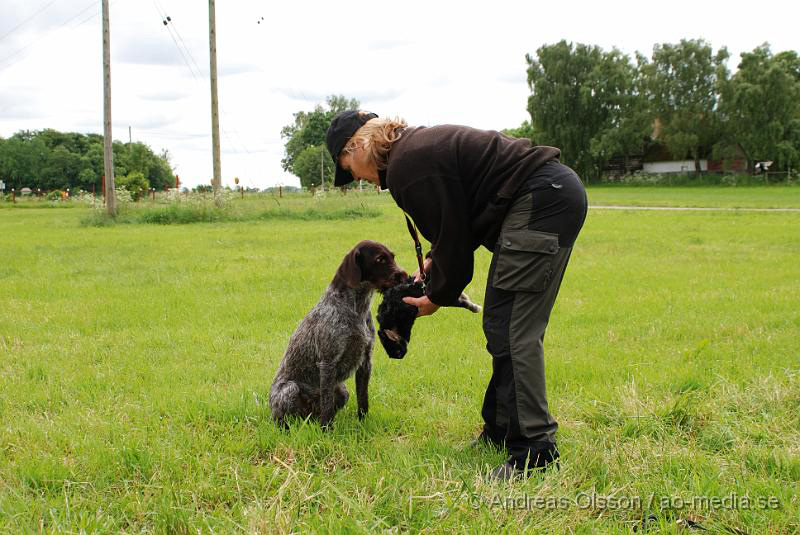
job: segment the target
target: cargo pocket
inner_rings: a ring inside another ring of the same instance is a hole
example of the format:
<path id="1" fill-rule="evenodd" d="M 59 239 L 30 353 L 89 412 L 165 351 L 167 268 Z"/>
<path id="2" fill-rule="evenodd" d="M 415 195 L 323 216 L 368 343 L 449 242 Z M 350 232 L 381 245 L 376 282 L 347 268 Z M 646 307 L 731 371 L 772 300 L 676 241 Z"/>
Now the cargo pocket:
<path id="1" fill-rule="evenodd" d="M 551 279 L 555 255 L 559 250 L 558 235 L 525 229 L 505 230 L 501 235 L 496 252 L 498 256 L 492 283 L 494 287 L 504 290 L 513 291 L 542 292 L 546 289 Z"/>

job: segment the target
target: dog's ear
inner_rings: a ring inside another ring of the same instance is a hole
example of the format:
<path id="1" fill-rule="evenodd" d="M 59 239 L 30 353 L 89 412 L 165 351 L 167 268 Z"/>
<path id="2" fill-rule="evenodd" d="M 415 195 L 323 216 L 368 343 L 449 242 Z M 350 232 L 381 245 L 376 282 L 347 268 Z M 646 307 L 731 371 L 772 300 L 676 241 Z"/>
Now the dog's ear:
<path id="1" fill-rule="evenodd" d="M 362 280 L 362 256 L 361 247 L 357 246 L 350 251 L 344 258 L 337 271 L 333 282 L 336 287 L 343 287 L 356 288 Z"/>

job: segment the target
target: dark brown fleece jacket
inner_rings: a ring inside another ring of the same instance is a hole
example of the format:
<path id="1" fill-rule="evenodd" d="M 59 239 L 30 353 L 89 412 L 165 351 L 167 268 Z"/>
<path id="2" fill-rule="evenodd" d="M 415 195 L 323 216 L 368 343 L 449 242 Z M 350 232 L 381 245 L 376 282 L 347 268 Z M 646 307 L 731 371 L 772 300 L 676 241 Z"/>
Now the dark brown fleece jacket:
<path id="1" fill-rule="evenodd" d="M 398 206 L 410 215 L 417 225 L 420 232 L 432 245 L 433 264 L 427 291 L 428 298 L 438 306 L 453 305 L 473 277 L 473 253 L 481 244 L 493 251 L 499 230 L 512 198 L 523 182 L 545 163 L 560 158 L 559 148 L 532 145 L 529 140 L 512 138 L 495 131 L 486 131 L 463 126 L 441 125 L 442 126 L 406 128 L 390 150 L 387 169 L 381 173 L 382 187 L 388 188 Z"/>

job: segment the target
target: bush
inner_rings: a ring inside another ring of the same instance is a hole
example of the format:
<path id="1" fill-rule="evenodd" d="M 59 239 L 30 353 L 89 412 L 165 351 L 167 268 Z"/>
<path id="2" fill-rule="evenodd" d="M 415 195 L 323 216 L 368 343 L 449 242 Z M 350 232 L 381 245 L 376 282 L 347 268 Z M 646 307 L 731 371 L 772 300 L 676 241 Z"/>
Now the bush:
<path id="1" fill-rule="evenodd" d="M 140 223 L 162 224 L 184 224 L 202 222 L 216 222 L 236 219 L 225 209 L 206 205 L 172 204 L 165 208 L 145 209 L 138 212 L 136 218 Z"/>
<path id="2" fill-rule="evenodd" d="M 280 208 L 272 209 L 262 213 L 258 218 L 264 220 L 274 220 L 278 219 L 289 220 L 336 220 L 366 218 L 376 217 L 380 215 L 380 210 L 362 205 L 355 207 L 349 207 L 334 209 L 324 209 L 312 207 L 301 210 L 293 210 L 286 208 Z"/>
<path id="3" fill-rule="evenodd" d="M 265 210 L 247 209 L 249 203 L 239 204 L 233 192 L 221 192 L 217 203 L 213 197 L 200 194 L 182 195 L 175 189 L 160 197 L 167 202 L 130 204 L 130 196 L 124 188 L 117 189 L 118 209 L 117 218 L 110 218 L 106 213 L 102 202 L 95 203 L 92 215 L 81 220 L 84 226 L 106 226 L 116 223 L 181 224 L 204 222 L 218 222 L 286 220 L 311 221 L 318 220 L 343 220 L 378 217 L 381 213 L 380 209 L 363 204 L 338 201 L 329 203 L 322 199 L 313 199 L 307 203 L 295 204 L 291 207 L 281 206 L 276 199 L 276 206 Z M 127 202 L 122 200 L 120 196 L 127 196 Z"/>
<path id="4" fill-rule="evenodd" d="M 132 172 L 125 176 L 119 177 L 117 181 L 116 186 L 120 188 L 124 188 L 131 194 L 133 201 L 138 201 L 150 188 L 150 183 L 141 172 Z"/>

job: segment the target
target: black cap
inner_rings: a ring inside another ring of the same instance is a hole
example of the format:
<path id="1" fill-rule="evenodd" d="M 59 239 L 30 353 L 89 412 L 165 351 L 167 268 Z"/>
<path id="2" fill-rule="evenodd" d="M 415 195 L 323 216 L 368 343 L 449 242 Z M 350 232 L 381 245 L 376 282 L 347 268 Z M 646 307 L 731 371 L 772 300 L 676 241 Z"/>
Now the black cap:
<path id="1" fill-rule="evenodd" d="M 370 119 L 379 117 L 376 114 L 354 110 L 342 111 L 334 117 L 326 133 L 326 142 L 328 150 L 332 157 L 336 168 L 334 183 L 335 186 L 341 186 L 353 181 L 354 179 L 351 173 L 341 168 L 338 163 L 340 153 L 354 133 Z"/>

